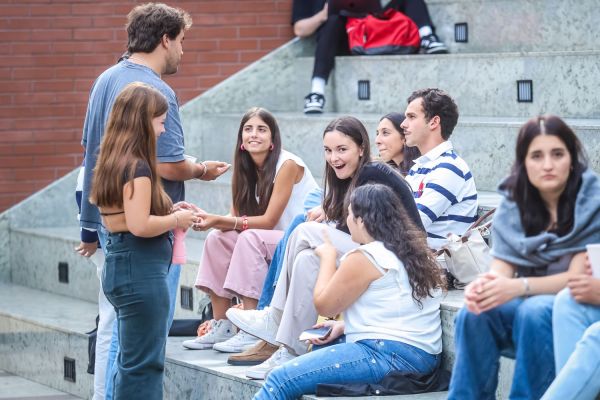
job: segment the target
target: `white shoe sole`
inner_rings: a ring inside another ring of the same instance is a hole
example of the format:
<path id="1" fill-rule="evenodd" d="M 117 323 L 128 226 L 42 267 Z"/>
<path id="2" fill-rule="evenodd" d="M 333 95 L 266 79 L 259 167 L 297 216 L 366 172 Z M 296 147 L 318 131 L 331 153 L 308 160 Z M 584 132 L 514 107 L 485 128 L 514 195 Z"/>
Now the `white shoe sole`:
<path id="1" fill-rule="evenodd" d="M 252 379 L 260 380 L 264 380 L 268 374 L 268 372 L 265 373 L 264 371 L 257 371 L 247 370 L 246 373 L 246 377 Z"/>
<path id="2" fill-rule="evenodd" d="M 212 348 L 217 351 L 225 353 L 240 353 L 249 349 L 256 345 L 258 343 L 258 339 L 257 341 L 240 346 L 235 346 L 226 345 L 225 346 L 223 342 L 219 343 L 216 343 Z"/>
<path id="3" fill-rule="evenodd" d="M 214 344 L 210 343 L 200 343 L 192 341 L 185 341 L 181 344 L 186 348 L 192 350 L 201 350 L 212 349 Z"/>
<path id="4" fill-rule="evenodd" d="M 253 328 L 245 323 L 243 320 L 238 319 L 236 315 L 228 310 L 226 313 L 227 318 L 236 326 L 243 331 L 249 334 L 265 341 L 275 346 L 279 346 L 275 339 L 276 335 L 272 335 L 265 332 L 260 332 L 253 330 Z"/>

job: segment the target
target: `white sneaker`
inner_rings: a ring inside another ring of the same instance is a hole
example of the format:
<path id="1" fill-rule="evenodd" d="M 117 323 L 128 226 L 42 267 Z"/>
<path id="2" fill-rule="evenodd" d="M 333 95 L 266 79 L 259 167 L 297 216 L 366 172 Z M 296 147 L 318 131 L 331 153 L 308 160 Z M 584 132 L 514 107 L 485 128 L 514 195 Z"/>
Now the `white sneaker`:
<path id="1" fill-rule="evenodd" d="M 194 339 L 184 341 L 182 345 L 186 348 L 194 350 L 212 349 L 214 344 L 228 340 L 236 334 L 235 328 L 231 322 L 225 319 L 216 321 L 214 320 L 210 323 L 208 332 Z"/>
<path id="2" fill-rule="evenodd" d="M 226 311 L 227 318 L 236 326 L 240 329 L 256 337 L 276 346 L 280 345 L 275 340 L 278 328 L 278 325 L 269 312 L 269 308 L 265 308 L 264 310 L 246 310 L 231 308 Z"/>
<path id="3" fill-rule="evenodd" d="M 221 352 L 228 353 L 240 353 L 246 350 L 251 348 L 258 343 L 260 339 L 240 330 L 236 335 L 227 340 L 223 342 L 215 343 L 213 349 Z"/>
<path id="4" fill-rule="evenodd" d="M 258 365 L 254 366 L 250 368 L 246 371 L 246 377 L 253 379 L 260 379 L 264 380 L 269 373 L 275 368 L 280 366 L 296 357 L 290 353 L 283 345 L 268 359 L 262 363 Z"/>

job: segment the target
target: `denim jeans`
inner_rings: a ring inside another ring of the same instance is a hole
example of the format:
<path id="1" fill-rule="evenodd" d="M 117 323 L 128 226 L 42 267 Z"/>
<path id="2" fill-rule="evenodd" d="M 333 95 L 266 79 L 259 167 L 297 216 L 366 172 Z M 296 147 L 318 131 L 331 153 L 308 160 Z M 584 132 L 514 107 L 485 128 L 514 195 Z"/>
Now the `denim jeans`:
<path id="1" fill-rule="evenodd" d="M 113 399 L 162 399 L 165 351 L 168 328 L 169 311 L 167 277 L 172 256 L 172 240 L 168 234 L 153 238 L 140 238 L 128 233 L 109 234 L 106 246 L 106 260 L 102 277 L 102 286 L 107 298 L 115 308 L 117 316 L 119 350 L 111 393 Z"/>
<path id="2" fill-rule="evenodd" d="M 283 260 L 288 240 L 294 229 L 301 223 L 306 221 L 306 214 L 298 214 L 292 221 L 285 231 L 283 238 L 280 240 L 274 253 L 266 276 L 261 295 L 256 309 L 262 309 L 267 306 L 269 306 L 273 297 L 275 286 L 283 265 Z M 304 209 L 307 211 L 317 206 L 321 203 L 323 191 L 319 188 L 312 191 L 308 194 L 304 202 Z"/>
<path id="3" fill-rule="evenodd" d="M 553 321 L 554 346 L 557 376 L 554 381 L 544 395 L 543 400 L 577 400 L 595 399 L 600 393 L 600 306 L 578 303 L 571 295 L 569 289 L 565 289 L 556 296 L 554 306 Z"/>
<path id="4" fill-rule="evenodd" d="M 524 299 L 518 298 L 479 315 L 474 314 L 463 308 L 459 313 L 455 322 L 455 351 L 456 357 L 450 385 L 449 399 L 472 400 L 495 399 L 495 393 L 498 381 L 499 359 L 502 354 L 515 359 L 515 370 L 509 399 L 540 399 L 554 378 L 555 372 L 552 339 L 552 317 L 553 295 L 539 295 Z"/>
<path id="5" fill-rule="evenodd" d="M 307 353 L 294 359 L 271 371 L 259 392 L 254 396 L 254 400 L 273 399 L 295 399 L 303 394 L 315 393 L 317 384 L 322 383 L 338 384 L 345 383 L 376 383 L 382 380 L 385 375 L 391 371 L 401 371 L 421 373 L 430 373 L 437 367 L 442 355 L 432 355 L 415 347 L 398 341 L 374 339 L 370 339 L 351 343 L 338 344 Z"/>

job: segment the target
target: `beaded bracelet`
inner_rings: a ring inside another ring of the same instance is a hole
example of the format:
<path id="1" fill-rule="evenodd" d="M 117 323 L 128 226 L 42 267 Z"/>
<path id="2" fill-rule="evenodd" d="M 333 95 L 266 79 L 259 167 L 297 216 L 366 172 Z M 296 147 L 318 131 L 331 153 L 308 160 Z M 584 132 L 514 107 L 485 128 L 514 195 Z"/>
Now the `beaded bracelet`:
<path id="1" fill-rule="evenodd" d="M 243 231 L 247 229 L 248 229 L 248 219 L 246 215 L 243 215 L 242 218 L 242 223 L 241 230 Z"/>

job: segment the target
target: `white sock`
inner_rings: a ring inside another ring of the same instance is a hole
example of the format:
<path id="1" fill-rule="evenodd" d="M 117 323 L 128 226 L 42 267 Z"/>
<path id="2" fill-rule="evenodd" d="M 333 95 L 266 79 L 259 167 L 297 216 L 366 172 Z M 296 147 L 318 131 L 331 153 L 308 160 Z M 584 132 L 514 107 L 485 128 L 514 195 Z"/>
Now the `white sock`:
<path id="1" fill-rule="evenodd" d="M 313 77 L 312 80 L 311 84 L 312 82 L 311 93 L 313 93 L 324 94 L 326 83 L 325 79 L 318 77 Z"/>
<path id="2" fill-rule="evenodd" d="M 421 38 L 425 37 L 429 35 L 433 34 L 432 28 L 429 26 L 424 26 L 420 28 L 419 29 L 419 34 Z"/>

